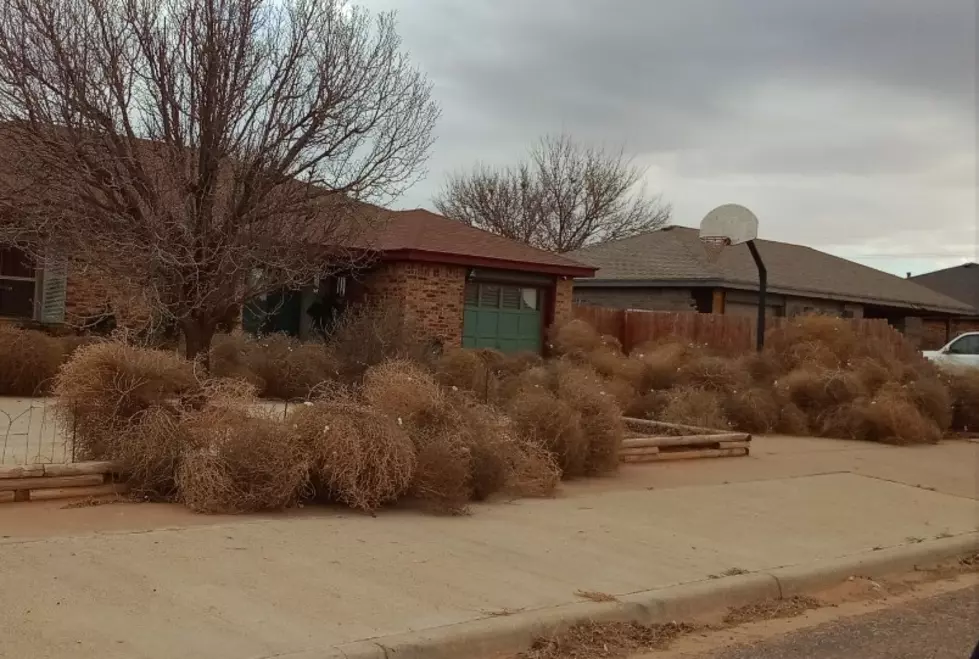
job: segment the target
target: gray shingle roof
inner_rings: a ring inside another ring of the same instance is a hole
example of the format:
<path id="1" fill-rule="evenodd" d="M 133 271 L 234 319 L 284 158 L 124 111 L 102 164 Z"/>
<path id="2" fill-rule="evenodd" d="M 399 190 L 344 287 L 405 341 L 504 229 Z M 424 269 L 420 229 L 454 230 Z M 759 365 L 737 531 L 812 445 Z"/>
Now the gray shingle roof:
<path id="1" fill-rule="evenodd" d="M 912 280 L 930 289 L 971 305 L 979 311 L 979 263 L 972 262 L 912 277 Z"/>
<path id="2" fill-rule="evenodd" d="M 583 249 L 567 254 L 573 259 L 599 268 L 594 279 L 581 284 L 590 286 L 648 282 L 652 285 L 712 285 L 749 289 L 757 289 L 757 270 L 746 245 L 727 247 L 715 263 L 707 261 L 697 229 L 675 226 Z M 769 288 L 772 292 L 953 313 L 976 313 L 970 306 L 909 280 L 804 246 L 766 240 L 755 240 L 756 245 L 767 267 Z"/>

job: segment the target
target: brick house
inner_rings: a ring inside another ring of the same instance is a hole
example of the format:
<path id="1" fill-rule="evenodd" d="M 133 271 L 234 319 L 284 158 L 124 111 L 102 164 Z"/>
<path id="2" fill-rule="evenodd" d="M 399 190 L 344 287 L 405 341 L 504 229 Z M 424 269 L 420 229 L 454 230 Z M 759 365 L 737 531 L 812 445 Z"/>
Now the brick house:
<path id="1" fill-rule="evenodd" d="M 972 312 L 960 315 L 928 318 L 924 319 L 924 335 L 922 347 L 926 349 L 936 349 L 945 345 L 955 337 L 966 332 L 979 331 L 979 263 L 969 262 L 961 265 L 911 277 L 910 280 L 971 306 Z"/>
<path id="2" fill-rule="evenodd" d="M 707 261 L 697 229 L 673 226 L 644 234 L 579 250 L 567 256 L 598 268 L 594 277 L 575 281 L 574 294 L 575 303 L 610 307 L 670 311 L 757 315 L 757 269 L 746 245 L 727 247 L 715 262 Z M 970 313 L 970 305 L 912 281 L 807 247 L 768 240 L 754 241 L 768 269 L 767 315 L 788 316 L 816 312 L 855 318 L 883 318 L 915 340 L 921 340 L 925 319 L 953 318 Z"/>
<path id="3" fill-rule="evenodd" d="M 309 310 L 318 303 L 334 310 L 351 303 L 370 301 L 397 306 L 403 318 L 447 346 L 492 347 L 508 351 L 541 351 L 548 326 L 571 316 L 573 279 L 593 276 L 594 267 L 450 220 L 422 209 L 390 212 L 370 238 L 371 266 L 357 272 L 326 278 L 300 290 L 276 292 L 256 301 L 243 311 L 243 324 L 247 330 L 281 331 L 307 339 L 315 333 L 315 320 Z M 121 325 L 146 314 L 137 309 L 120 310 L 112 302 L 115 283 L 84 272 L 59 272 L 57 286 L 8 247 L 10 266 L 1 271 L 35 277 L 20 284 L 18 296 L 3 295 L 4 279 L 0 275 L 0 319 L 48 324 L 91 322 L 110 309 Z M 45 281 L 60 294 L 44 295 Z"/>

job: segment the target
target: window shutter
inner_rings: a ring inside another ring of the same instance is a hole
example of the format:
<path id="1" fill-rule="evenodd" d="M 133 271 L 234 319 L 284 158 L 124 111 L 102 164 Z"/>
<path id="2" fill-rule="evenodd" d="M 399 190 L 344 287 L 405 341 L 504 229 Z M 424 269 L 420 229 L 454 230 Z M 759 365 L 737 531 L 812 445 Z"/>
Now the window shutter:
<path id="1" fill-rule="evenodd" d="M 44 324 L 60 324 L 65 322 L 65 316 L 67 278 L 67 263 L 59 261 L 46 261 L 44 265 L 41 280 L 41 296 L 38 320 Z"/>

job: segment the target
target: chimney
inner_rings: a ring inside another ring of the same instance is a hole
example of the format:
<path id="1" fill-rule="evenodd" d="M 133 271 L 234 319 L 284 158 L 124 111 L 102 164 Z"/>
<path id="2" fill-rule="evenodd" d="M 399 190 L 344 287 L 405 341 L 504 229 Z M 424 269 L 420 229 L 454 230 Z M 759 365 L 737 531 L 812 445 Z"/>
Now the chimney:
<path id="1" fill-rule="evenodd" d="M 906 278 L 909 279 L 911 278 L 912 274 L 909 270 L 907 273 L 906 271 Z"/>

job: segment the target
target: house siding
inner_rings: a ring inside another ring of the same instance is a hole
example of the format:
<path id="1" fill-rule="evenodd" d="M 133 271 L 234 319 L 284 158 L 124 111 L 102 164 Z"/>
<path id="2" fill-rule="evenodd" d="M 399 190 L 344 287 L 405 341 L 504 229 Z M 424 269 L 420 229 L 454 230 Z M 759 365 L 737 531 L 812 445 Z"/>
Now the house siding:
<path id="1" fill-rule="evenodd" d="M 659 311 L 696 311 L 696 305 L 691 290 L 686 288 L 667 288 L 617 287 L 602 288 L 590 287 L 578 287 L 574 289 L 574 303 L 579 304 L 624 309 L 633 309 Z"/>

